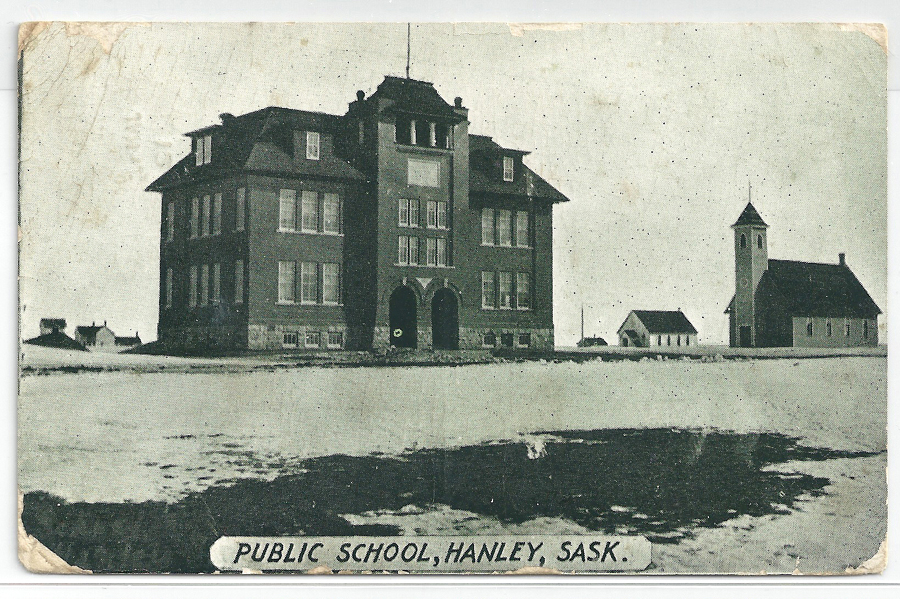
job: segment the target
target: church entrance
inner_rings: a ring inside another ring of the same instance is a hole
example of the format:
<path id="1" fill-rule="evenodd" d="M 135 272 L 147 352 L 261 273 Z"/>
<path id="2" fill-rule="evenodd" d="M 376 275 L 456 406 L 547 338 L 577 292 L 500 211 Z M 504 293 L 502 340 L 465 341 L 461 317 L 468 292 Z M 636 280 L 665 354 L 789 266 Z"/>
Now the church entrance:
<path id="1" fill-rule="evenodd" d="M 416 297 L 413 291 L 404 285 L 394 290 L 389 301 L 390 346 L 406 348 L 417 348 L 417 330 Z"/>
<path id="2" fill-rule="evenodd" d="M 432 336 L 434 349 L 458 349 L 459 341 L 458 307 L 456 297 L 449 289 L 443 288 L 435 293 L 432 303 Z"/>
<path id="3" fill-rule="evenodd" d="M 739 347 L 752 347 L 751 332 L 751 326 L 741 326 L 739 332 Z"/>

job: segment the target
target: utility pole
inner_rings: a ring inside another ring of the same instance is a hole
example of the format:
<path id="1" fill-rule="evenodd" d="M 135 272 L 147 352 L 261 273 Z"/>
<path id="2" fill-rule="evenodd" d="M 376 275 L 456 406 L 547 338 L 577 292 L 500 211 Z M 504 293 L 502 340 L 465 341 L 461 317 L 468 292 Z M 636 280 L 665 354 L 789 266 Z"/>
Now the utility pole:
<path id="1" fill-rule="evenodd" d="M 583 341 L 585 337 L 584 332 L 584 305 L 582 302 L 581 309 L 581 340 Z"/>
<path id="2" fill-rule="evenodd" d="M 411 23 L 408 23 L 407 40 L 407 55 L 406 74 L 406 78 L 409 79 L 410 77 L 410 58 L 411 42 L 410 44 L 411 36 Z"/>

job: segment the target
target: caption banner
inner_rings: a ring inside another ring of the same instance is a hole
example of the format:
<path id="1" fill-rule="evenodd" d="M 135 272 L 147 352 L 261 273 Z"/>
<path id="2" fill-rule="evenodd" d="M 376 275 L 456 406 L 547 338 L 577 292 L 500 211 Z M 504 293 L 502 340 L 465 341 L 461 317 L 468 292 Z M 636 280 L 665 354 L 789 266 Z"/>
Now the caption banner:
<path id="1" fill-rule="evenodd" d="M 221 571 L 306 571 L 322 567 L 337 571 L 351 571 L 466 572 L 512 571 L 532 567 L 548 568 L 565 572 L 643 571 L 651 562 L 651 544 L 646 538 L 638 536 L 568 535 L 507 535 L 499 536 L 310 537 L 221 537 L 210 548 L 211 562 Z"/>

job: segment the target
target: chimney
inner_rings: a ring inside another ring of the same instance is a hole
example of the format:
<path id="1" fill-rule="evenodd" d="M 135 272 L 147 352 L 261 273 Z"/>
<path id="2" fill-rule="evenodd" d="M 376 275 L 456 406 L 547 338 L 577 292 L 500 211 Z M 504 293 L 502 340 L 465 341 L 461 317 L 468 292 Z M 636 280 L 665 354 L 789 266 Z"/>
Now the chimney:
<path id="1" fill-rule="evenodd" d="M 845 253 L 841 252 L 843 253 L 839 253 L 838 258 L 839 256 L 839 265 L 842 266 L 846 266 L 845 255 Z"/>
<path id="2" fill-rule="evenodd" d="M 358 101 L 360 102 L 364 100 L 365 96 L 365 94 L 363 90 L 357 90 L 356 94 L 357 100 Z"/>
<path id="3" fill-rule="evenodd" d="M 462 108 L 462 98 L 458 96 L 454 98 L 454 106 L 457 108 Z"/>

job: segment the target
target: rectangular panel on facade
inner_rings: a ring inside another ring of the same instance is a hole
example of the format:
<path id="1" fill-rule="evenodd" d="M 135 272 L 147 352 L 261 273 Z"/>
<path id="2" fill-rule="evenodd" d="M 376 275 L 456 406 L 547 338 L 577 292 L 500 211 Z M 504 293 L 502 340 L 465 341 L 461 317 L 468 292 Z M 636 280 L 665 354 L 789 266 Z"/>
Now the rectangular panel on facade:
<path id="1" fill-rule="evenodd" d="M 436 161 L 411 158 L 408 158 L 408 184 L 413 185 L 429 187 L 438 187 L 440 176 L 440 163 Z"/>
<path id="2" fill-rule="evenodd" d="M 245 188 L 238 188 L 236 196 L 235 221 L 235 230 L 239 232 L 245 230 L 246 210 L 246 204 Z"/>
<path id="3" fill-rule="evenodd" d="M 214 197 L 213 205 L 212 234 L 215 235 L 221 234 L 222 222 L 222 193 L 216 193 Z"/>
<path id="4" fill-rule="evenodd" d="M 243 303 L 244 291 L 244 264 L 242 260 L 235 261 L 234 286 L 234 303 L 239 304 Z"/>
<path id="5" fill-rule="evenodd" d="M 209 296 L 209 264 L 202 264 L 200 271 L 200 305 L 204 306 L 208 304 Z"/>

